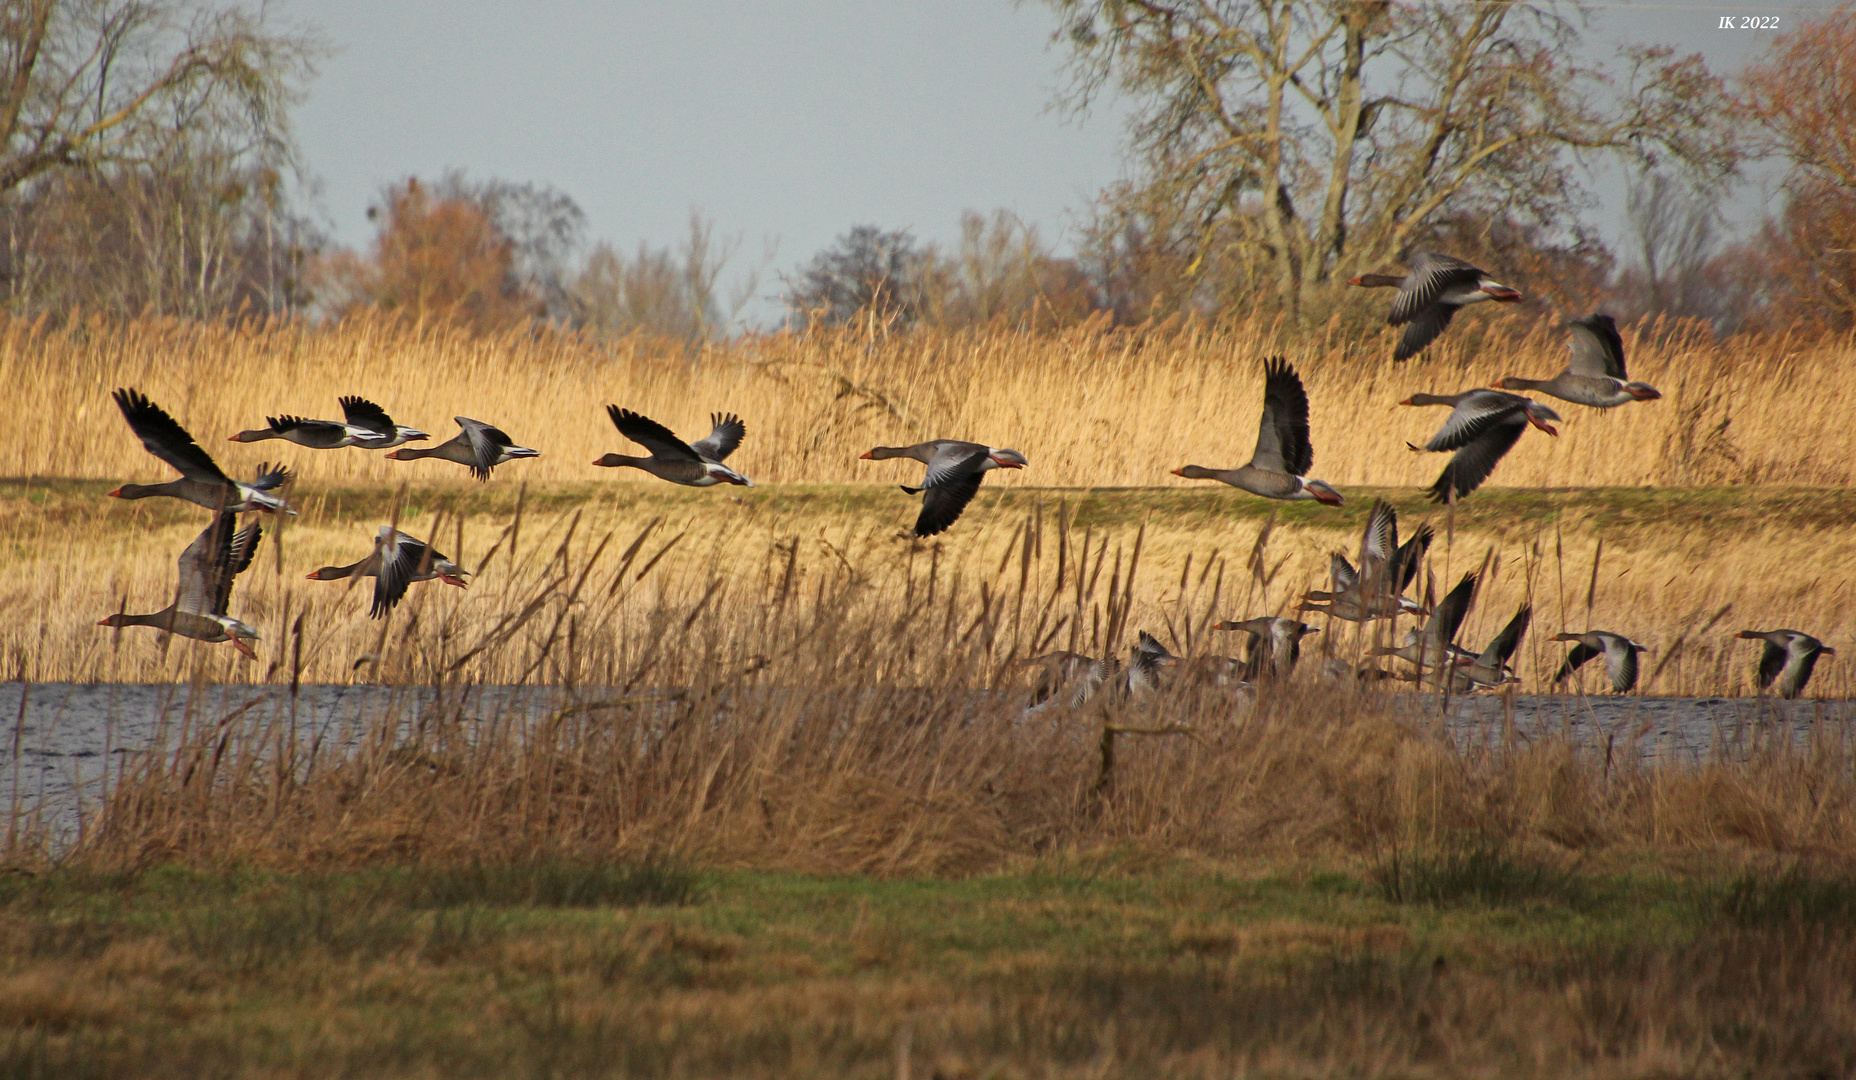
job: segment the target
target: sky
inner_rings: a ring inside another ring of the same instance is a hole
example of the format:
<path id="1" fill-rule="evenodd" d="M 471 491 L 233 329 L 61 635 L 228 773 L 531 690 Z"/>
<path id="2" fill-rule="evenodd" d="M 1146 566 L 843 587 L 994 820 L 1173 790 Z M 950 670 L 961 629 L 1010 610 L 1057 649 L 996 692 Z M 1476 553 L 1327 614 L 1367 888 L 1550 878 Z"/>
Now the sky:
<path id="1" fill-rule="evenodd" d="M 740 237 L 735 280 L 757 265 L 788 274 L 856 223 L 910 229 L 920 241 L 952 241 L 962 210 L 1009 209 L 1064 249 L 1092 195 L 1121 175 L 1125 109 L 1111 100 L 1081 118 L 1051 107 L 1064 81 L 1062 49 L 1049 43 L 1057 18 L 1045 4 L 984 0 L 776 0 L 631 5 L 578 0 L 392 0 L 281 0 L 285 19 L 314 28 L 331 48 L 293 119 L 323 224 L 338 243 L 361 247 L 373 234 L 364 212 L 385 184 L 462 168 L 468 176 L 548 185 L 571 196 L 586 211 L 589 236 L 629 250 L 641 242 L 674 247 L 686 234 L 692 209 L 711 217 L 721 235 Z M 1772 31 L 1720 29 L 1723 16 L 1779 15 L 1782 27 L 1827 0 L 1793 0 L 1790 4 L 1616 3 L 1589 5 L 1588 47 L 1607 49 L 1622 41 L 1658 42 L 1701 55 L 1717 70 L 1734 71 L 1771 39 Z M 1622 220 L 1619 176 L 1600 174 L 1593 220 L 1609 232 Z M 1730 220 L 1753 221 L 1773 194 L 1771 176 L 1759 176 L 1727 207 Z M 769 276 L 745 316 L 762 323 L 777 318 L 779 281 Z"/>

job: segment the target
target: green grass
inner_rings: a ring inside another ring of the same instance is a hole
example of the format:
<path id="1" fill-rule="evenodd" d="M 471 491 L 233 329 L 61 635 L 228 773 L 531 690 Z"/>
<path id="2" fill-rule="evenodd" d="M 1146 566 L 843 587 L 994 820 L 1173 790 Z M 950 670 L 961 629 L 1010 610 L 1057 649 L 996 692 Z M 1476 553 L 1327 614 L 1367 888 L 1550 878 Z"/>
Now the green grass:
<path id="1" fill-rule="evenodd" d="M 1393 898 L 1371 872 L 1341 867 L 1271 870 L 1159 863 L 1128 871 L 1110 856 L 960 880 L 843 878 L 560 863 L 500 868 L 402 868 L 288 874 L 240 869 L 13 875 L 0 885 L 0 1076 L 894 1076 L 903 1042 L 915 1076 L 1227 1076 L 1240 1061 L 1274 1060 L 1283 1076 L 1490 1072 L 1516 1076 L 1634 1074 L 1658 1063 L 1635 1037 L 1652 1030 L 1710 1048 L 1715 1073 L 1803 1075 L 1856 1062 L 1856 1032 L 1833 1023 L 1855 946 L 1811 933 L 1847 912 L 1847 882 L 1815 887 L 1782 877 L 1755 901 L 1754 877 L 1699 882 L 1650 872 L 1596 874 L 1562 867 L 1532 878 L 1526 861 L 1406 865 L 1434 887 Z M 1570 1024 L 1587 1034 L 1555 1047 Z"/>

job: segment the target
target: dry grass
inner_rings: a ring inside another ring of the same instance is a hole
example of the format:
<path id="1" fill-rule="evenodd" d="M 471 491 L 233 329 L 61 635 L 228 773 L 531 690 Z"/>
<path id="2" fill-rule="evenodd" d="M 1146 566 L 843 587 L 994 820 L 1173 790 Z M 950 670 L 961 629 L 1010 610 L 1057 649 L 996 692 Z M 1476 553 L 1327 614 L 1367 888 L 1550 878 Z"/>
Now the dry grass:
<path id="1" fill-rule="evenodd" d="M 1185 485 L 1166 472 L 1189 461 L 1221 467 L 1249 457 L 1260 400 L 1262 355 L 1284 353 L 1301 369 L 1310 392 L 1317 475 L 1343 487 L 1428 485 L 1442 461 L 1403 449 L 1433 432 L 1444 414 L 1394 404 L 1414 391 L 1452 392 L 1509 374 L 1546 375 L 1564 363 L 1564 336 L 1550 328 L 1471 353 L 1474 325 L 1417 361 L 1392 366 L 1384 341 L 1247 324 L 1108 332 L 1085 328 L 1050 336 L 925 332 L 870 340 L 854 332 L 752 339 L 691 356 L 636 338 L 603 345 L 554 335 L 475 339 L 362 322 L 334 330 L 230 330 L 190 323 L 92 324 L 52 332 L 17 322 L 0 325 L 0 383 L 18 393 L 0 475 L 142 480 L 165 475 L 128 435 L 107 396 L 114 386 L 136 385 L 176 414 L 225 464 L 243 470 L 283 450 L 309 492 L 337 486 L 465 486 L 464 470 L 444 462 L 389 462 L 376 452 L 305 452 L 280 443 L 234 446 L 224 436 L 278 412 L 334 417 L 338 394 L 370 395 L 401 421 L 448 439 L 458 413 L 496 423 L 544 457 L 504 467 L 497 483 L 605 480 L 587 463 L 621 443 L 600 408 L 609 401 L 636 408 L 687 434 L 704 427 L 712 409 L 741 412 L 751 432 L 735 463 L 757 480 L 776 483 L 890 481 L 898 468 L 856 459 L 868 447 L 939 437 L 974 438 L 1023 450 L 1032 468 L 992 483 L 1066 487 Z M 1662 401 L 1603 412 L 1568 406 L 1563 438 L 1525 438 L 1492 480 L 1506 486 L 1593 487 L 1718 484 L 1848 485 L 1856 463 L 1856 429 L 1844 422 L 1840 404 L 1856 394 L 1856 365 L 1848 342 L 1806 346 L 1740 337 L 1719 345 L 1700 333 L 1673 328 L 1627 339 L 1632 373 L 1664 390 Z"/>

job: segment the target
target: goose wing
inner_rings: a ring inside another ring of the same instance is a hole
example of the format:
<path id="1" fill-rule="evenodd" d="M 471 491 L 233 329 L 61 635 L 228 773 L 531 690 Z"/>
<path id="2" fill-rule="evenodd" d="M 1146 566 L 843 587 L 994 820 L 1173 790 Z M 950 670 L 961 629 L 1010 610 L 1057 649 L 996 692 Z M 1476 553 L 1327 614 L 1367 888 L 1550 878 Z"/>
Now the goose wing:
<path id="1" fill-rule="evenodd" d="M 1604 651 L 1583 641 L 1579 641 L 1568 654 L 1552 681 L 1556 683 L 1565 679 L 1592 659 Z"/>
<path id="2" fill-rule="evenodd" d="M 1384 573 L 1390 565 L 1398 547 L 1397 522 L 1395 509 L 1383 499 L 1377 499 L 1371 508 L 1362 532 L 1358 555 L 1361 573 L 1370 579 L 1384 580 Z"/>
<path id="3" fill-rule="evenodd" d="M 976 495 L 984 476 L 979 466 L 987 458 L 984 450 L 966 459 L 965 468 L 948 472 L 943 478 L 937 480 L 931 470 L 930 477 L 920 489 L 903 489 L 920 492 L 923 496 L 923 505 L 914 529 L 915 535 L 923 537 L 939 534 L 952 525 Z"/>
<path id="4" fill-rule="evenodd" d="M 976 476 L 983 472 L 990 455 L 989 448 L 976 443 L 949 441 L 939 444 L 927 463 L 921 489 L 932 489 L 946 484 L 960 482 L 969 472 Z"/>
<path id="5" fill-rule="evenodd" d="M 1627 693 L 1635 686 L 1639 675 L 1638 650 L 1633 642 L 1618 635 L 1605 635 L 1604 640 L 1607 669 L 1614 691 L 1620 693 Z"/>
<path id="6" fill-rule="evenodd" d="M 699 463 L 703 460 L 698 451 L 675 436 L 670 430 L 659 423 L 635 412 L 612 405 L 607 405 L 608 416 L 622 435 L 650 450 L 653 457 L 668 460 L 679 460 Z"/>
<path id="7" fill-rule="evenodd" d="M 1330 556 L 1330 577 L 1336 593 L 1349 592 L 1355 588 L 1360 576 L 1344 554 L 1336 552 Z"/>
<path id="8" fill-rule="evenodd" d="M 1529 399 L 1499 390 L 1477 389 L 1463 394 L 1441 427 L 1423 449 L 1432 453 L 1459 449 L 1519 410 L 1525 410 Z"/>
<path id="9" fill-rule="evenodd" d="M 505 448 L 515 445 L 508 435 L 494 426 L 466 417 L 454 417 L 476 462 L 469 466 L 472 473 L 478 480 L 487 480 L 495 466 L 504 455 Z"/>
<path id="10" fill-rule="evenodd" d="M 1569 343 L 1571 356 L 1568 366 L 1568 371 L 1581 376 L 1627 379 L 1621 336 L 1611 315 L 1594 314 L 1570 322 L 1571 337 Z"/>
<path id="11" fill-rule="evenodd" d="M 746 433 L 745 424 L 736 414 L 713 413 L 711 417 L 713 427 L 711 433 L 703 439 L 689 444 L 692 449 L 703 458 L 718 463 L 726 459 L 739 445 Z"/>
<path id="12" fill-rule="evenodd" d="M 1759 687 L 1769 687 L 1785 666 L 1789 651 L 1785 646 L 1778 645 L 1769 640 L 1765 640 L 1757 674 Z"/>
<path id="13" fill-rule="evenodd" d="M 1780 695 L 1789 699 L 1798 695 L 1809 681 L 1822 650 L 1821 643 L 1809 638 L 1802 640 L 1793 638 L 1786 651 L 1790 658 L 1779 679 Z"/>
<path id="14" fill-rule="evenodd" d="M 1495 672 L 1500 672 L 1515 652 L 1519 642 L 1531 623 L 1532 604 L 1524 604 L 1491 642 L 1478 659 L 1478 664 Z"/>
<path id="15" fill-rule="evenodd" d="M 1256 446 L 1250 463 L 1253 468 L 1299 476 L 1306 474 L 1312 465 L 1313 455 L 1308 422 L 1309 408 L 1306 393 L 1298 374 L 1282 357 L 1274 357 L 1265 361 L 1265 397 Z"/>
<path id="16" fill-rule="evenodd" d="M 397 427 L 386 412 L 377 404 L 358 396 L 343 396 L 338 399 L 343 411 L 347 424 L 373 431 L 386 439 L 396 435 Z"/>
<path id="17" fill-rule="evenodd" d="M 236 531 L 237 514 L 223 510 L 183 551 L 178 561 L 178 584 L 175 604 L 176 610 L 205 615 L 222 615 L 226 613 L 234 578 L 249 567 L 262 534 L 261 527 L 255 523 Z"/>
<path id="18" fill-rule="evenodd" d="M 272 491 L 289 482 L 293 475 L 282 465 L 273 466 L 269 461 L 260 464 L 252 480 L 248 486 L 260 491 Z"/>
<path id="19" fill-rule="evenodd" d="M 281 415 L 266 418 L 269 429 L 278 434 L 300 433 L 304 444 L 319 448 L 333 448 L 348 436 L 346 424 L 337 422 L 311 419 L 292 415 Z"/>
<path id="20" fill-rule="evenodd" d="M 1416 351 L 1440 333 L 1453 313 L 1452 306 L 1438 304 L 1440 297 L 1453 286 L 1477 286 L 1484 275 L 1483 271 L 1465 261 L 1450 256 L 1433 253 L 1420 253 L 1412 263 L 1408 274 L 1393 301 L 1388 318 L 1389 325 L 1398 325 L 1433 317 L 1432 306 L 1440 308 L 1445 312 L 1440 322 L 1412 351 Z M 1405 339 L 1408 344 L 1412 335 L 1408 332 Z"/>
<path id="21" fill-rule="evenodd" d="M 1424 636 L 1431 645 L 1440 649 L 1454 642 L 1463 619 L 1469 609 L 1477 581 L 1475 573 L 1466 573 L 1456 586 L 1447 594 L 1434 611 L 1424 630 Z"/>
<path id="22" fill-rule="evenodd" d="M 112 395 L 133 431 L 149 453 L 170 465 L 188 479 L 202 482 L 229 483 L 228 477 L 186 430 L 167 413 L 134 388 L 117 389 Z"/>
<path id="23" fill-rule="evenodd" d="M 1434 538 L 1434 531 L 1428 523 L 1421 523 L 1410 538 L 1398 547 L 1393 564 L 1395 586 L 1393 595 L 1402 595 L 1415 578 L 1425 555 Z"/>
<path id="24" fill-rule="evenodd" d="M 1518 440 L 1528 424 L 1525 415 L 1517 411 L 1507 416 L 1456 452 L 1429 491 L 1432 502 L 1448 502 L 1452 497 L 1461 498 L 1472 492 L 1484 482 L 1499 462 Z"/>
<path id="25" fill-rule="evenodd" d="M 418 539 L 403 533 L 396 533 L 389 527 L 383 527 L 378 541 L 380 556 L 373 599 L 369 613 L 370 618 L 384 618 L 404 597 L 414 579 L 422 569 L 429 569 L 428 545 Z"/>

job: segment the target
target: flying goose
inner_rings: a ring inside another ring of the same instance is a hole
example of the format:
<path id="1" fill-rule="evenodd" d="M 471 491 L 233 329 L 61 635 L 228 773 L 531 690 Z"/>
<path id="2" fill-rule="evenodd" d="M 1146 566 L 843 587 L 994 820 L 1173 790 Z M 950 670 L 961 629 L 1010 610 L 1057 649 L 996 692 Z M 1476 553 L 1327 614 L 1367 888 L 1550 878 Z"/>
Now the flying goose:
<path id="1" fill-rule="evenodd" d="M 453 418 L 462 430 L 444 443 L 426 449 L 403 446 L 388 453 L 385 457 L 398 460 L 410 460 L 432 457 L 463 464 L 469 468 L 473 476 L 480 481 L 487 481 L 494 467 L 512 459 L 538 457 L 539 451 L 514 445 L 509 436 L 497 428 L 467 417 L 459 416 Z"/>
<path id="2" fill-rule="evenodd" d="M 229 441 L 247 443 L 272 439 L 282 439 L 311 449 L 327 449 L 383 443 L 389 438 L 387 431 L 347 422 L 309 419 L 292 415 L 266 417 L 267 428 L 242 430 L 229 437 Z"/>
<path id="3" fill-rule="evenodd" d="M 1393 655 L 1426 669 L 1436 669 L 1470 656 L 1454 644 L 1459 627 L 1470 606 L 1477 581 L 1475 573 L 1467 573 L 1436 607 L 1422 628 L 1408 631 L 1399 647 L 1379 646 L 1372 649 L 1370 655 Z"/>
<path id="4" fill-rule="evenodd" d="M 704 439 L 691 443 L 683 442 L 664 426 L 638 413 L 608 404 L 607 414 L 621 434 L 652 451 L 647 458 L 608 453 L 592 463 L 604 467 L 634 467 L 673 483 L 704 487 L 724 483 L 753 486 L 752 480 L 720 463 L 737 448 L 745 434 L 745 426 L 736 414 L 711 414 L 712 432 Z"/>
<path id="5" fill-rule="evenodd" d="M 354 445 L 369 449 L 385 449 L 401 445 L 408 441 L 429 439 L 429 435 L 422 431 L 394 423 L 384 409 L 369 400 L 356 396 L 344 396 L 338 399 L 348 424 L 382 434 L 380 439 L 358 439 Z"/>
<path id="6" fill-rule="evenodd" d="M 1622 340 L 1611 315 L 1595 314 L 1568 323 L 1572 332 L 1569 344 L 1571 358 L 1566 368 L 1549 380 L 1534 380 L 1506 376 L 1494 385 L 1507 390 L 1534 391 L 1575 403 L 1598 408 L 1609 408 L 1637 400 L 1653 400 L 1661 397 L 1661 393 L 1647 383 L 1627 380 Z"/>
<path id="7" fill-rule="evenodd" d="M 1508 664 L 1531 622 L 1532 606 L 1524 603 L 1506 625 L 1491 641 L 1482 653 L 1459 662 L 1451 668 L 1453 674 L 1460 673 L 1472 689 L 1491 688 L 1520 681 Z"/>
<path id="8" fill-rule="evenodd" d="M 1412 582 L 1435 535 L 1429 523 L 1423 523 L 1403 545 L 1399 542 L 1396 509 L 1384 500 L 1376 500 L 1368 514 L 1359 548 L 1360 567 L 1356 570 L 1343 553 L 1334 552 L 1329 560 L 1333 591 L 1310 591 L 1304 595 L 1301 611 L 1319 611 L 1348 621 L 1361 622 L 1378 618 L 1391 618 L 1400 613 L 1424 614 L 1424 608 L 1402 595 Z M 1326 607 L 1314 601 L 1329 601 Z"/>
<path id="9" fill-rule="evenodd" d="M 1178 665 L 1180 659 L 1147 632 L 1141 631 L 1136 645 L 1130 647 L 1130 662 L 1119 681 L 1118 689 L 1125 694 L 1145 694 L 1159 690 L 1160 668 Z"/>
<path id="10" fill-rule="evenodd" d="M 923 494 L 923 506 L 914 527 L 914 535 L 921 537 L 936 535 L 951 527 L 977 492 L 986 470 L 997 468 L 1024 468 L 1029 463 L 1022 454 L 1014 450 L 955 440 L 936 440 L 905 447 L 876 447 L 861 455 L 860 459 L 883 460 L 908 457 L 928 466 L 920 487 L 901 486 L 909 494 Z"/>
<path id="11" fill-rule="evenodd" d="M 1745 630 L 1739 633 L 1739 638 L 1764 641 L 1764 646 L 1757 673 L 1759 687 L 1763 690 L 1771 686 L 1776 677 L 1780 695 L 1788 700 L 1797 697 L 1808 682 L 1820 656 L 1836 656 L 1836 650 L 1812 636 L 1796 630 L 1779 629 L 1771 631 Z"/>
<path id="12" fill-rule="evenodd" d="M 180 424 L 136 389 L 128 388 L 114 390 L 112 397 L 147 451 L 180 472 L 182 478 L 157 485 L 124 484 L 107 494 L 113 497 L 131 500 L 157 496 L 176 497 L 216 511 L 242 512 L 253 511 L 296 513 L 275 490 L 289 481 L 291 475 L 286 469 L 261 465 L 257 476 L 250 483 L 230 479 Z"/>
<path id="13" fill-rule="evenodd" d="M 1428 452 L 1457 451 L 1429 490 L 1432 501 L 1441 503 L 1463 498 L 1481 485 L 1530 424 L 1554 437 L 1559 434 L 1547 421 L 1561 421 L 1559 415 L 1546 406 L 1523 397 L 1496 389 L 1473 389 L 1454 395 L 1415 394 L 1399 403 L 1408 406 L 1449 405 L 1454 410 L 1434 437 L 1423 448 L 1407 443 L 1410 450 Z"/>
<path id="14" fill-rule="evenodd" d="M 1212 469 L 1190 464 L 1171 471 L 1175 475 L 1190 479 L 1215 480 L 1267 498 L 1290 500 L 1312 499 L 1333 507 L 1343 504 L 1343 497 L 1326 482 L 1303 475 L 1312 467 L 1313 451 L 1309 436 L 1309 405 L 1303 385 L 1296 371 L 1280 356 L 1266 359 L 1264 402 L 1255 449 L 1249 463 L 1234 469 Z"/>
<path id="15" fill-rule="evenodd" d="M 469 573 L 421 540 L 383 524 L 379 529 L 373 550 L 366 558 L 345 566 L 325 566 L 306 575 L 309 580 L 340 580 L 356 577 L 375 577 L 375 588 L 369 614 L 370 618 L 384 618 L 401 600 L 412 583 L 436 579 L 461 588 L 468 587 L 464 577 Z"/>
<path id="16" fill-rule="evenodd" d="M 1023 659 L 1020 664 L 1039 667 L 1039 671 L 1033 683 L 1031 700 L 1026 714 L 1040 712 L 1058 702 L 1059 695 L 1068 690 L 1062 701 L 1073 709 L 1088 702 L 1115 673 L 1116 666 L 1112 660 L 1101 660 L 1065 650 L 1060 650 L 1044 655 Z"/>
<path id="17" fill-rule="evenodd" d="M 1616 633 L 1596 629 L 1581 634 L 1559 633 L 1549 640 L 1578 642 L 1567 656 L 1552 681 L 1559 684 L 1593 658 L 1604 655 L 1607 675 L 1615 693 L 1629 693 L 1636 685 L 1639 674 L 1638 652 L 1648 651 L 1646 647 Z"/>
<path id="18" fill-rule="evenodd" d="M 174 601 L 157 613 L 131 615 L 115 612 L 97 624 L 110 627 L 147 626 L 209 644 L 230 641 L 238 652 L 253 659 L 257 655 L 246 642 L 260 638 L 255 628 L 226 614 L 234 578 L 249 566 L 263 532 L 256 522 L 235 532 L 237 514 L 228 510 L 217 513 L 213 521 L 183 551 L 178 560 L 178 582 Z"/>
<path id="19" fill-rule="evenodd" d="M 1249 681 L 1267 676 L 1282 679 L 1289 678 L 1300 657 L 1300 639 L 1307 635 L 1320 632 L 1318 628 L 1292 619 L 1277 617 L 1260 617 L 1242 621 L 1226 621 L 1216 624 L 1215 629 L 1229 631 L 1244 631 L 1250 635 L 1243 666 L 1243 677 Z"/>
<path id="20" fill-rule="evenodd" d="M 1366 287 L 1398 287 L 1388 317 L 1388 326 L 1407 325 L 1394 353 L 1394 362 L 1402 361 L 1420 352 L 1445 331 L 1458 308 L 1480 301 L 1516 302 L 1522 299 L 1521 292 L 1492 279 L 1487 273 L 1463 260 L 1435 253 L 1420 253 L 1411 263 L 1409 272 L 1402 277 L 1382 274 L 1363 274 L 1348 280 L 1350 284 Z"/>

